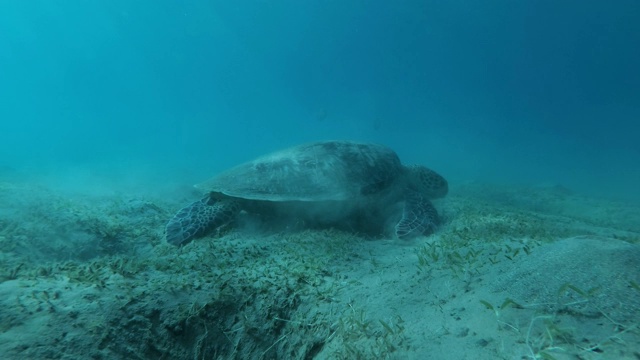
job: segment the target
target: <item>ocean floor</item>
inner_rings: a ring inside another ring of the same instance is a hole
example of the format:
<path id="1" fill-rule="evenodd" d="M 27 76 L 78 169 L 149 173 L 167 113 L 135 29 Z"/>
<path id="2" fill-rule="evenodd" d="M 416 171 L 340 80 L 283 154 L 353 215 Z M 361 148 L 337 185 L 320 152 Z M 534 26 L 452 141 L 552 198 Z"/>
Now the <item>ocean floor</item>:
<path id="1" fill-rule="evenodd" d="M 197 198 L 191 191 L 171 196 L 118 194 L 78 195 L 18 182 L 0 182 L 0 353 L 3 359 L 475 359 L 640 359 L 640 205 L 583 197 L 559 186 L 524 187 L 471 184 L 453 186 L 448 196 L 435 204 L 447 221 L 435 235 L 409 241 L 370 239 L 335 230 L 294 230 L 274 233 L 259 226 L 235 228 L 178 248 L 163 243 L 164 224 L 176 210 Z"/>

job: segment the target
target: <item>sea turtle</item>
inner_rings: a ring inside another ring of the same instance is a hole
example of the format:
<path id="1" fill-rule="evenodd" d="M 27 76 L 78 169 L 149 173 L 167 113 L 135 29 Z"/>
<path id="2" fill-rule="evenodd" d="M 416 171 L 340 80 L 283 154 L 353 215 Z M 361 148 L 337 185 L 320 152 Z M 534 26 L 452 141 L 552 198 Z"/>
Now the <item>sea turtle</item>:
<path id="1" fill-rule="evenodd" d="M 166 225 L 166 239 L 168 243 L 179 246 L 230 223 L 241 210 L 263 216 L 295 218 L 297 222 L 312 226 L 335 226 L 366 233 L 394 235 L 403 239 L 433 232 L 439 223 L 438 213 L 429 200 L 445 196 L 448 190 L 447 181 L 437 173 L 423 166 L 403 166 L 394 150 L 382 145 L 344 141 L 326 141 L 300 145 L 269 154 L 230 169 L 195 187 L 207 193 L 205 197 L 179 210 Z"/>

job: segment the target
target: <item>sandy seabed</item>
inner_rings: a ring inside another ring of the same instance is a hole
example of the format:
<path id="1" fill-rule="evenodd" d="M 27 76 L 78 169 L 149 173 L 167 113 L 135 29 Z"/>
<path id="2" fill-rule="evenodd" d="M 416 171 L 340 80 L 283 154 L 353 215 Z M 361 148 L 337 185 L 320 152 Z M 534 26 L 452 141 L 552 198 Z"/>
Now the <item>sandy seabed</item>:
<path id="1" fill-rule="evenodd" d="M 97 196 L 67 194 L 42 187 L 12 182 L 0 182 L 0 353 L 3 359 L 526 359 L 640 359 L 640 206 L 576 195 L 559 186 L 524 187 L 469 184 L 453 186 L 448 197 L 435 203 L 446 221 L 436 234 L 409 241 L 370 239 L 332 229 L 271 231 L 264 225 L 229 229 L 178 248 L 163 243 L 163 227 L 173 212 L 194 199 L 190 193 L 169 198 L 121 194 Z"/>

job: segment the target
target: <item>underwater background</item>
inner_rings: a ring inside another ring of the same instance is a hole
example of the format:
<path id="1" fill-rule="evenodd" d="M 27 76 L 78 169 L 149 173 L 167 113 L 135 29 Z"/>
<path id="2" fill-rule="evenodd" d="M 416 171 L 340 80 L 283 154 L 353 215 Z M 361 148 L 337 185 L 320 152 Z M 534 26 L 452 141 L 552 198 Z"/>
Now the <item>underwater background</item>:
<path id="1" fill-rule="evenodd" d="M 472 1 L 260 0 L 250 1 L 82 0 L 1 0 L 0 5 L 0 358 L 5 359 L 324 359 L 640 360 L 640 56 L 640 2 L 635 0 L 599 1 Z M 238 201 L 241 211 L 228 222 L 179 247 L 170 243 L 171 222 L 206 218 L 207 211 L 232 212 L 232 201 L 205 199 L 192 185 L 257 156 L 298 144 L 325 139 L 382 143 L 395 150 L 404 164 L 423 164 L 447 179 L 449 193 L 430 204 L 419 196 L 436 230 L 407 240 L 379 232 L 399 219 L 416 207 L 416 198 L 395 197 L 394 187 L 368 199 L 364 210 L 341 219 L 340 201 L 317 213 L 338 220 L 326 224 L 297 210 L 300 203 L 269 204 Z M 364 220 L 369 213 L 379 215 L 383 225 Z"/>
<path id="2" fill-rule="evenodd" d="M 453 182 L 488 181 L 496 183 L 553 184 L 586 194 L 638 201 L 640 197 L 640 39 L 640 4 L 636 1 L 389 1 L 75 1 L 57 2 L 35 1 L 2 1 L 0 7 L 0 172 L 17 176 L 38 177 L 45 183 L 75 190 L 96 190 L 98 179 L 111 179 L 113 187 L 134 186 L 143 190 L 171 184 L 193 184 L 235 164 L 276 149 L 314 140 L 345 139 L 383 143 L 395 149 L 405 163 L 422 163 L 437 170 Z"/>

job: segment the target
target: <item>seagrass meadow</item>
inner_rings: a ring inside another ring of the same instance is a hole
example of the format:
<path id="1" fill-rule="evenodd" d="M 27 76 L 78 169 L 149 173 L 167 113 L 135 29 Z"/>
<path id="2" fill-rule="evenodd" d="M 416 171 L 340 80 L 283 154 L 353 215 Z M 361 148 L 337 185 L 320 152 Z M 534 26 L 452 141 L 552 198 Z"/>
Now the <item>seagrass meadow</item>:
<path id="1" fill-rule="evenodd" d="M 623 202 L 584 197 L 559 186 L 520 187 L 470 183 L 453 186 L 448 197 L 435 202 L 445 221 L 436 234 L 409 241 L 366 237 L 332 229 L 306 229 L 299 223 L 285 229 L 272 229 L 267 222 L 235 227 L 176 248 L 163 241 L 164 223 L 191 192 L 170 198 L 151 195 L 112 194 L 97 196 L 70 194 L 35 185 L 5 182 L 0 185 L 0 351 L 5 359 L 259 359 L 636 359 L 640 358 L 640 207 Z"/>

